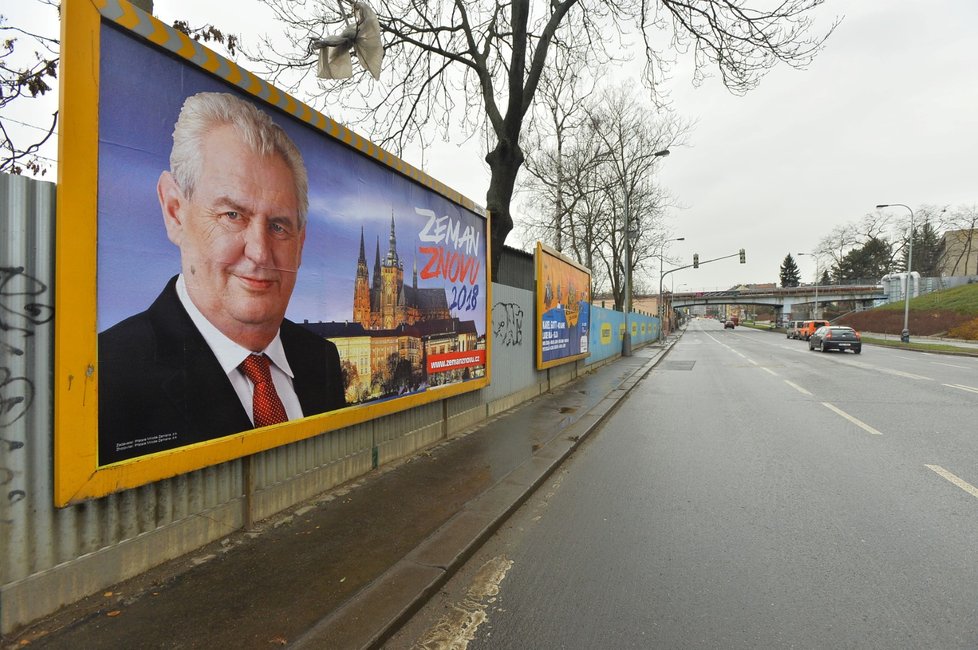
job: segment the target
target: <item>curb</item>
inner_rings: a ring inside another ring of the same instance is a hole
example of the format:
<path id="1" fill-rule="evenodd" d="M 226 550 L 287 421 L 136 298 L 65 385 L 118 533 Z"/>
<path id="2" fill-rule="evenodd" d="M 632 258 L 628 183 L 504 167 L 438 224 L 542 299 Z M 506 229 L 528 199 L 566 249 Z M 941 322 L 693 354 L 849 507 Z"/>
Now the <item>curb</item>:
<path id="1" fill-rule="evenodd" d="M 488 490 L 470 501 L 445 524 L 383 574 L 293 642 L 289 647 L 300 648 L 341 647 L 348 648 L 377 648 L 406 623 L 559 467 L 617 408 L 638 382 L 666 357 L 680 336 L 680 331 L 677 337 L 667 340 L 661 351 L 640 366 L 594 406 L 583 414 L 560 435 L 535 452 L 533 456 Z"/>

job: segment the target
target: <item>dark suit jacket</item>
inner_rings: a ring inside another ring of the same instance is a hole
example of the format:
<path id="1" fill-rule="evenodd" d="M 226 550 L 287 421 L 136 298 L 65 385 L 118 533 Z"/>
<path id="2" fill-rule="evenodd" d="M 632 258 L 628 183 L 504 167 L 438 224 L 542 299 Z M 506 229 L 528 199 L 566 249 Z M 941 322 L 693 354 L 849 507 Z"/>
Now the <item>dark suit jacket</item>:
<path id="1" fill-rule="evenodd" d="M 133 316 L 99 334 L 99 423 L 98 440 L 100 465 L 224 436 L 254 428 L 229 380 L 177 296 L 174 276 L 149 309 Z M 279 334 L 294 376 L 294 386 L 305 417 L 345 406 L 343 382 L 338 352 L 333 343 L 317 336 L 291 321 L 284 320 Z"/>

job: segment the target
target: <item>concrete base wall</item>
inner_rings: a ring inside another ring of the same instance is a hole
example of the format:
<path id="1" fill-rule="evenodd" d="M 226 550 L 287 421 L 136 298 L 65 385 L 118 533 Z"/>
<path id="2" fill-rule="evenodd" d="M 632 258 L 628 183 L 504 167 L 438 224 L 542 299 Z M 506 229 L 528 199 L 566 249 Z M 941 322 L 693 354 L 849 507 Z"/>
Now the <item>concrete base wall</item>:
<path id="1" fill-rule="evenodd" d="M 239 498 L 212 510 L 182 520 L 32 575 L 26 578 L 1 587 L 3 634 L 107 587 L 140 574 L 155 566 L 196 550 L 243 527 L 243 499 Z"/>

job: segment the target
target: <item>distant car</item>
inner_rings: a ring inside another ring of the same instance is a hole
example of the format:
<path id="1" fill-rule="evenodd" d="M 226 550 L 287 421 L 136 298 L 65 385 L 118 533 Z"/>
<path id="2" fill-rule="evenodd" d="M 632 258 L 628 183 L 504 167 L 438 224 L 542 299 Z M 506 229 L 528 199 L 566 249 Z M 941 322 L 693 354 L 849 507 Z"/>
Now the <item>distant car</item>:
<path id="1" fill-rule="evenodd" d="M 830 325 L 829 321 L 825 320 L 806 320 L 798 327 L 797 331 L 796 338 L 800 339 L 809 340 L 816 330 L 821 327 Z"/>
<path id="2" fill-rule="evenodd" d="M 735 324 L 733 320 L 727 320 L 724 324 L 724 328 L 727 329 L 733 329 L 735 328 Z"/>
<path id="3" fill-rule="evenodd" d="M 861 353 L 861 335 L 851 327 L 843 326 L 823 326 L 816 330 L 809 339 L 809 351 L 818 349 L 823 353 L 833 349 L 843 351 L 850 350 L 857 355 Z"/>
<path id="4" fill-rule="evenodd" d="M 799 332 L 805 321 L 801 320 L 792 320 L 787 323 L 786 328 L 786 337 L 790 339 L 795 339 L 799 338 Z"/>

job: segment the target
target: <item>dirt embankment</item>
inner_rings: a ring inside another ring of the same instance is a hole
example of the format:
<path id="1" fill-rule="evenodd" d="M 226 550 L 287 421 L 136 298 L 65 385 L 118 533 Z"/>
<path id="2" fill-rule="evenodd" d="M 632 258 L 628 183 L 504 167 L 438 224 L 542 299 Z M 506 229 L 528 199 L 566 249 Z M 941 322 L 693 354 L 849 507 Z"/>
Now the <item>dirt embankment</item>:
<path id="1" fill-rule="evenodd" d="M 966 339 L 978 339 L 978 320 L 972 315 L 943 310 L 935 310 L 921 311 L 917 310 L 909 312 L 909 328 L 912 333 L 921 336 L 945 336 Z M 851 313 L 840 318 L 838 324 L 848 325 L 860 331 L 864 331 L 899 335 L 903 329 L 904 315 L 903 310 L 875 310 Z"/>

